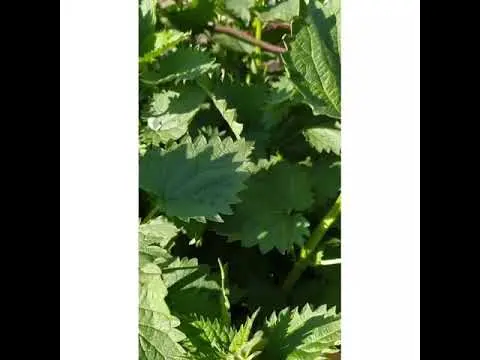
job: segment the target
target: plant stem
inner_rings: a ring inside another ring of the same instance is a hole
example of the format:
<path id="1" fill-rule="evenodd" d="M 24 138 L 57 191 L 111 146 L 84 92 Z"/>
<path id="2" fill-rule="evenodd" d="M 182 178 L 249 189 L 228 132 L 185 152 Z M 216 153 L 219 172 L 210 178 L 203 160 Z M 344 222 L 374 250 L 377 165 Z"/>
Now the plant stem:
<path id="1" fill-rule="evenodd" d="M 335 221 L 340 213 L 341 209 L 341 194 L 340 194 L 331 208 L 314 230 L 309 239 L 300 251 L 300 256 L 294 265 L 294 266 L 288 275 L 282 287 L 285 292 L 289 292 L 293 287 L 310 263 L 312 255 L 314 254 L 315 250 L 331 226 Z"/>
<path id="2" fill-rule="evenodd" d="M 339 257 L 338 259 L 324 260 L 322 260 L 320 265 L 325 266 L 332 265 L 341 264 L 341 260 Z"/>
<path id="3" fill-rule="evenodd" d="M 252 44 L 259 47 L 265 51 L 275 53 L 283 53 L 287 51 L 287 49 L 258 39 L 247 33 L 237 29 L 221 25 L 215 24 L 211 24 L 212 30 L 219 33 L 224 33 L 230 35 L 234 37 Z"/>
<path id="4" fill-rule="evenodd" d="M 158 205 L 156 205 L 156 206 L 152 208 L 148 214 L 143 218 L 142 223 L 146 223 L 152 219 L 158 212 L 160 210 L 160 206 Z"/>
<path id="5" fill-rule="evenodd" d="M 253 22 L 253 26 L 255 30 L 255 38 L 257 41 L 261 41 L 262 35 L 262 25 L 261 20 L 257 17 L 256 17 Z M 261 68 L 261 58 L 260 60 L 261 54 L 261 49 L 257 44 L 255 51 L 256 55 L 256 59 L 255 60 L 257 68 Z"/>

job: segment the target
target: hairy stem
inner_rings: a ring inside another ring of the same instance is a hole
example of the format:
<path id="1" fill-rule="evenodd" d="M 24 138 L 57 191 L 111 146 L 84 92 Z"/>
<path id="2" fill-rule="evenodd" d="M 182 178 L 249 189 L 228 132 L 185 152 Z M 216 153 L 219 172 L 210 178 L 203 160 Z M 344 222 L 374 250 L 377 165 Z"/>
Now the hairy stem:
<path id="1" fill-rule="evenodd" d="M 309 239 L 301 250 L 299 259 L 296 262 L 287 277 L 283 285 L 283 290 L 288 293 L 293 287 L 307 267 L 310 265 L 311 258 L 319 244 L 324 237 L 328 230 L 335 221 L 340 213 L 341 209 L 341 194 L 340 194 L 331 208 L 314 230 Z"/>
<path id="2" fill-rule="evenodd" d="M 211 29 L 216 32 L 221 33 L 227 34 L 244 41 L 256 46 L 260 48 L 265 51 L 275 53 L 283 53 L 287 51 L 287 49 L 261 40 L 257 39 L 248 33 L 237 29 L 221 25 L 215 24 L 210 24 Z"/>

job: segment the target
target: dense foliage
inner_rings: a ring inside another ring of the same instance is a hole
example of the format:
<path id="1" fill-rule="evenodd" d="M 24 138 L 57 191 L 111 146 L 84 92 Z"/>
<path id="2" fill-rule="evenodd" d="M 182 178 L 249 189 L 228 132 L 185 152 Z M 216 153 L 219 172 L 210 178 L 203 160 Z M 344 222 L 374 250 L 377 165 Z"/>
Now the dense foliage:
<path id="1" fill-rule="evenodd" d="M 139 169 L 140 203 L 139 248 L 140 263 L 139 338 L 140 359 L 311 360 L 329 359 L 340 350 L 340 118 L 340 0 L 291 0 L 279 1 L 234 0 L 139 0 Z"/>

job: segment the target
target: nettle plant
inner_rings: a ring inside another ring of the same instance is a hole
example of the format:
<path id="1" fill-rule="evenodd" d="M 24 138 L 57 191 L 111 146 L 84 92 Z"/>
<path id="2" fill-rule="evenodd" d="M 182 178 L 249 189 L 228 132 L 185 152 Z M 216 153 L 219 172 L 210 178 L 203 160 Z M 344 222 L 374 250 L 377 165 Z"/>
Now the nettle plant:
<path id="1" fill-rule="evenodd" d="M 248 359 L 269 360 L 332 359 L 340 350 L 340 78 L 340 0 L 313 1 L 301 0 L 271 1 L 241 0 L 139 0 L 139 159 L 140 210 L 139 243 L 140 268 L 139 337 L 140 359 Z"/>

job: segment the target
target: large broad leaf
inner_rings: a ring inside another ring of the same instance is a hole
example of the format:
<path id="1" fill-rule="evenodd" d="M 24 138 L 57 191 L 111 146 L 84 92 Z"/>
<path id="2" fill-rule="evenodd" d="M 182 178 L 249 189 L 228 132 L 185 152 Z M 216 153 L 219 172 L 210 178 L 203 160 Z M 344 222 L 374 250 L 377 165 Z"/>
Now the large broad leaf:
<path id="1" fill-rule="evenodd" d="M 339 125 L 332 122 L 328 122 L 309 128 L 303 131 L 303 133 L 308 143 L 312 146 L 319 152 L 325 152 L 329 153 L 332 152 L 337 155 L 340 155 L 341 145 L 341 131 Z"/>
<path id="2" fill-rule="evenodd" d="M 188 48 L 186 49 L 179 49 L 175 52 L 167 55 L 158 61 L 158 70 L 145 72 L 146 73 L 141 74 L 141 81 L 147 84 L 156 85 L 171 82 L 177 82 L 195 79 L 200 76 L 217 68 L 218 64 L 215 63 L 215 59 L 210 58 L 206 53 Z"/>
<path id="3" fill-rule="evenodd" d="M 177 140 L 185 134 L 191 121 L 197 113 L 202 107 L 202 105 L 206 99 L 206 94 L 198 86 L 192 85 L 184 85 L 154 94 L 152 100 L 149 111 L 146 115 L 146 119 L 150 128 L 157 134 L 158 140 L 162 143 L 166 143 L 172 140 Z"/>
<path id="4" fill-rule="evenodd" d="M 230 12 L 235 16 L 241 19 L 246 23 L 249 23 L 251 18 L 250 14 L 250 10 L 255 4 L 255 0 L 225 0 L 225 9 Z"/>
<path id="5" fill-rule="evenodd" d="M 276 5 L 269 9 L 258 14 L 259 18 L 265 23 L 276 21 L 291 22 L 295 17 L 299 16 L 300 10 L 300 1 L 304 0 L 288 0 Z"/>
<path id="6" fill-rule="evenodd" d="M 178 343 L 185 339 L 185 335 L 177 329 L 180 322 L 177 318 L 171 315 L 165 300 L 167 293 L 167 289 L 163 281 L 160 268 L 156 264 L 148 263 L 142 266 L 140 272 L 140 289 L 139 312 L 139 351 L 141 360 L 176 359 L 181 358 L 187 353 Z"/>
<path id="7" fill-rule="evenodd" d="M 237 195 L 244 187 L 243 183 L 248 174 L 240 169 L 251 151 L 251 146 L 242 139 L 237 141 L 227 138 L 223 141 L 217 137 L 212 138 L 208 143 L 205 137 L 199 136 L 192 142 L 189 138 L 185 142 L 166 151 L 158 150 L 150 150 L 140 159 L 140 187 L 155 196 L 160 210 L 170 216 L 176 216 L 187 220 L 191 218 L 204 222 L 206 218 L 217 221 L 221 221 L 220 214 L 232 214 L 231 205 L 239 201 Z"/>
<path id="8" fill-rule="evenodd" d="M 240 194 L 242 202 L 236 206 L 234 214 L 225 218 L 224 223 L 217 226 L 218 232 L 229 236 L 230 241 L 241 240 L 243 246 L 248 247 L 258 245 L 262 253 L 267 252 L 274 248 L 284 252 L 295 244 L 303 245 L 305 238 L 309 236 L 309 222 L 299 213 L 309 208 L 313 201 L 313 195 L 307 170 L 299 165 L 293 165 L 284 162 L 271 166 L 267 171 L 259 171 L 247 180 L 247 189 Z"/>
<path id="9" fill-rule="evenodd" d="M 314 1 L 310 1 L 304 10 L 305 18 L 301 23 L 294 26 L 294 39 L 289 45 L 289 51 L 282 55 L 289 77 L 303 96 L 305 101 L 312 109 L 315 115 L 323 114 L 335 118 L 340 118 L 341 114 L 340 67 L 340 57 L 333 49 L 331 35 L 324 23 L 326 17 L 323 11 L 315 6 Z"/>
<path id="10" fill-rule="evenodd" d="M 308 304 L 300 311 L 296 308 L 292 310 L 286 309 L 282 310 L 278 315 L 274 313 L 267 321 L 264 330 L 267 341 L 266 346 L 262 355 L 262 359 L 295 360 L 319 360 L 328 359 L 326 355 L 339 351 L 334 347 L 340 343 L 340 316 L 335 313 L 335 308 L 327 309 L 326 305 L 314 310 Z"/>

